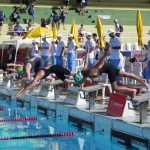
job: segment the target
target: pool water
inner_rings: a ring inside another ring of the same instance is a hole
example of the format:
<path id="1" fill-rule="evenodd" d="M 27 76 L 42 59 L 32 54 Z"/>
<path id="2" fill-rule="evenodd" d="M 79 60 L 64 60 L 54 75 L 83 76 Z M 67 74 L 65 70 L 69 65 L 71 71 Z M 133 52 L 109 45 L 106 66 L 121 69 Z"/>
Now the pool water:
<path id="1" fill-rule="evenodd" d="M 133 149 L 134 150 L 135 148 L 126 147 L 126 146 L 117 143 L 117 141 L 111 139 L 110 135 L 105 134 L 102 132 L 97 132 L 93 133 L 90 129 L 86 128 L 79 128 L 72 123 L 67 121 L 60 117 L 56 117 L 54 112 L 51 112 L 48 119 L 42 112 L 41 112 L 34 108 L 22 108 L 14 101 L 10 101 L 8 98 L 0 97 L 0 108 L 5 108 L 4 111 L 0 111 L 0 119 L 7 118 L 15 118 L 34 117 L 38 117 L 37 121 L 12 122 L 0 122 L 0 136 L 1 138 L 8 137 L 16 137 L 23 136 L 38 135 L 49 134 L 69 132 L 74 132 L 75 134 L 74 136 L 62 137 L 37 138 L 28 139 L 6 140 L 0 140 L 0 150 L 129 150 Z"/>

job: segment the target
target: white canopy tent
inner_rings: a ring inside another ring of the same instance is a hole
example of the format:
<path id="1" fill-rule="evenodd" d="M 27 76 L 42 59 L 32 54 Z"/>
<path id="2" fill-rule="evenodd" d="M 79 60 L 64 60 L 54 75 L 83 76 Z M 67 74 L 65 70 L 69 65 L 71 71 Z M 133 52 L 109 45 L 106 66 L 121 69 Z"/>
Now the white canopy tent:
<path id="1" fill-rule="evenodd" d="M 18 50 L 21 45 L 31 45 L 33 40 L 34 40 L 39 43 L 41 43 L 41 39 L 40 38 L 36 38 L 32 39 L 34 38 L 28 38 L 24 39 L 20 38 L 22 39 L 18 38 L 20 39 L 16 38 L 18 39 L 14 38 L 16 39 L 12 39 L 4 41 L 3 40 L 2 49 L 2 53 L 1 62 L 3 62 L 3 58 L 4 50 L 6 45 L 11 45 L 9 44 L 17 46 L 16 47 L 16 52 L 15 59 L 14 63 L 16 63 L 17 54 Z M 51 38 L 47 38 L 47 40 L 50 44 L 51 42 Z"/>

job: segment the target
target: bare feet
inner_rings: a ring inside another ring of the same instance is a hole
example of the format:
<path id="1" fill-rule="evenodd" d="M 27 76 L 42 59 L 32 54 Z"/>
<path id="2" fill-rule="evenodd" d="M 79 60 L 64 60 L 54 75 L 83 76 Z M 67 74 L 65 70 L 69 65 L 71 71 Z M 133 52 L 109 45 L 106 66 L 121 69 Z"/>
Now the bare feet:
<path id="1" fill-rule="evenodd" d="M 143 84 L 145 85 L 147 90 L 149 90 L 149 86 L 146 79 L 145 78 Z"/>

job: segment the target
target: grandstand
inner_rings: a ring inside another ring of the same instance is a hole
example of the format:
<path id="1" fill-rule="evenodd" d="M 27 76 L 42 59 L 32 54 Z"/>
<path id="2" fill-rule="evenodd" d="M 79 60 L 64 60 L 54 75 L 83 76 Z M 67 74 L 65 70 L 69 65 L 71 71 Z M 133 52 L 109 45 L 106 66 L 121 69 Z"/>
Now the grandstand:
<path id="1" fill-rule="evenodd" d="M 98 15 L 108 15 L 112 17 L 109 19 L 102 19 L 103 28 L 105 33 L 106 33 L 109 28 L 114 28 L 114 24 L 113 20 L 117 18 L 124 27 L 124 32 L 121 37 L 122 37 L 122 42 L 126 43 L 135 42 L 137 41 L 136 24 L 136 13 L 138 9 L 139 9 L 143 10 L 141 12 L 143 17 L 144 33 L 144 41 L 146 44 L 149 37 L 146 34 L 149 30 L 150 23 L 148 19 L 150 14 L 149 9 L 150 5 L 148 0 L 127 0 L 123 2 L 122 0 L 114 0 L 112 4 L 112 0 L 89 0 L 89 4 L 87 8 L 88 9 L 87 14 L 86 16 L 82 16 L 76 8 L 75 5 L 75 0 L 70 0 L 69 12 L 67 17 L 66 20 L 66 30 L 64 31 L 61 25 L 59 32 L 64 34 L 65 39 L 70 31 L 70 27 L 73 18 L 77 24 L 77 28 L 79 28 L 80 24 L 84 24 L 85 26 L 86 31 L 96 32 L 96 28 L 95 27 L 96 23 L 96 19 Z M 36 26 L 40 23 L 40 19 L 44 17 L 47 20 L 50 15 L 52 9 L 56 8 L 57 13 L 58 12 L 60 7 L 63 3 L 63 0 L 36 0 L 36 18 L 35 22 L 36 22 L 35 26 Z M 24 7 L 20 2 L 20 4 L 16 4 L 10 3 L 10 0 L 0 0 L 0 10 L 3 10 L 4 12 L 7 16 L 9 18 L 10 14 L 14 11 L 14 7 L 20 7 L 21 13 L 19 21 L 25 28 L 26 26 L 27 21 L 29 18 L 27 12 L 22 11 Z M 10 37 L 9 33 L 8 32 L 8 25 L 11 21 L 8 19 L 5 22 L 2 35 L 3 35 L 3 39 L 9 39 Z M 2 38 L 0 42 L 1 44 L 2 40 Z"/>

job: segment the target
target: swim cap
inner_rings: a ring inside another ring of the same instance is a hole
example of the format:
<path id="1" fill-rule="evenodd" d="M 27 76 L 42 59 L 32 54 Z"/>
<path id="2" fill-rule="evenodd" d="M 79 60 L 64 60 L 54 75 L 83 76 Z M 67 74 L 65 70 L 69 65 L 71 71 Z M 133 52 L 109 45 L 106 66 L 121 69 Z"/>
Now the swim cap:
<path id="1" fill-rule="evenodd" d="M 83 76 L 81 72 L 82 71 L 78 71 L 73 77 L 73 78 L 76 84 L 77 83 L 79 84 L 82 83 L 83 79 Z"/>
<path id="2" fill-rule="evenodd" d="M 22 66 L 18 68 L 17 71 L 18 74 L 22 74 L 23 72 L 23 67 Z"/>

